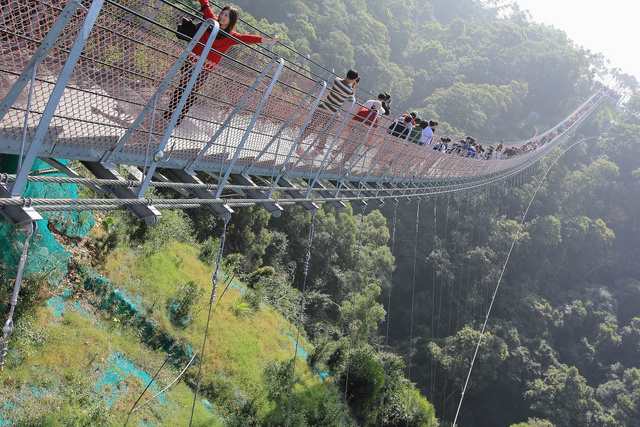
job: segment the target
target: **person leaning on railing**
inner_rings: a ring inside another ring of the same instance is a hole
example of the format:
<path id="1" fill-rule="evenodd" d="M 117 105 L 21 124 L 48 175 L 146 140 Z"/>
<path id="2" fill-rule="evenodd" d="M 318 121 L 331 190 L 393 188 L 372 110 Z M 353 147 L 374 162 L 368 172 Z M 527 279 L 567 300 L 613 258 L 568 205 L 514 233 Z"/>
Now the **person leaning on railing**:
<path id="1" fill-rule="evenodd" d="M 411 123 L 413 120 L 413 116 L 407 115 L 402 118 L 398 119 L 389 126 L 388 131 L 391 135 L 402 138 L 406 138 L 411 131 L 412 126 Z"/>
<path id="2" fill-rule="evenodd" d="M 427 120 L 421 120 L 418 116 L 415 119 L 416 124 L 412 128 L 408 140 L 411 142 L 421 145 L 420 140 L 423 134 L 424 129 L 428 127 L 429 123 Z"/>
<path id="3" fill-rule="evenodd" d="M 231 6 L 227 5 L 221 11 L 217 18 L 213 12 L 207 0 L 199 0 L 205 19 L 211 18 L 218 21 L 220 29 L 217 34 L 202 71 L 198 76 L 175 125 L 179 125 L 197 98 L 196 92 L 206 81 L 210 71 L 213 71 L 222 58 L 221 54 L 225 53 L 232 46 L 242 42 L 248 44 L 273 43 L 280 39 L 277 35 L 273 38 L 266 38 L 259 35 L 249 34 L 239 34 L 235 30 L 239 15 L 239 11 Z M 186 60 L 181 68 L 181 75 L 179 83 L 173 94 L 167 110 L 164 114 L 164 119 L 169 120 L 177 106 L 194 69 L 198 59 L 202 54 L 206 43 L 212 31 L 207 30 L 193 48 L 192 53 Z"/>
<path id="4" fill-rule="evenodd" d="M 339 114 L 343 104 L 349 97 L 354 95 L 360 80 L 360 76 L 356 70 L 350 69 L 345 78 L 335 77 L 326 99 L 318 104 L 318 107 L 313 111 L 312 116 L 308 124 L 299 136 L 296 148 L 296 153 L 301 156 L 306 152 L 300 144 L 311 134 L 320 130 L 325 127 L 333 115 Z M 317 144 L 316 151 L 319 154 L 324 154 L 325 140 L 321 139 Z"/>

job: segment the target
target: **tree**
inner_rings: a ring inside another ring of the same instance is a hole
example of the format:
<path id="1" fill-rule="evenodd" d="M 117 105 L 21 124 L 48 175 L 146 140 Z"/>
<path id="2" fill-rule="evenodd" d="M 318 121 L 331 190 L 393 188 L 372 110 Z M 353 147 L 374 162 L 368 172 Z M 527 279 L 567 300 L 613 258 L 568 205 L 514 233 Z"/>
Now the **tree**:
<path id="1" fill-rule="evenodd" d="M 361 423 L 368 425 L 373 424 L 378 417 L 380 396 L 384 382 L 384 376 L 382 364 L 376 358 L 372 350 L 364 347 L 353 350 L 349 358 L 348 365 L 348 379 L 346 373 L 341 376 L 340 383 L 341 388 L 347 392 L 347 398 L 355 418 Z"/>
<path id="2" fill-rule="evenodd" d="M 524 422 L 516 424 L 513 424 L 509 427 L 554 427 L 554 425 L 550 421 L 536 418 L 530 418 L 525 422 Z"/>
<path id="3" fill-rule="evenodd" d="M 429 343 L 429 349 L 433 358 L 437 361 L 453 380 L 457 387 L 462 388 L 465 382 L 467 374 L 481 333 L 466 325 L 454 335 L 445 339 L 445 345 L 441 348 L 435 343 Z M 499 367 L 508 355 L 507 346 L 503 340 L 489 332 L 485 332 L 475 362 L 469 385 L 470 394 L 476 394 L 486 389 L 497 376 Z"/>
<path id="4" fill-rule="evenodd" d="M 621 376 L 619 372 L 614 374 L 614 378 L 601 385 L 597 388 L 596 395 L 606 408 L 611 421 L 610 425 L 625 425 L 632 426 L 640 423 L 640 390 L 640 372 L 637 368 L 625 369 Z"/>
<path id="5" fill-rule="evenodd" d="M 599 410 L 599 405 L 593 396 L 595 391 L 587 384 L 585 379 L 579 373 L 577 368 L 561 364 L 550 367 L 544 374 L 543 378 L 539 378 L 529 383 L 525 396 L 532 401 L 531 409 L 542 416 L 557 425 L 568 426 L 584 426 L 597 425 L 593 413 Z"/>
<path id="6" fill-rule="evenodd" d="M 365 344 L 377 329 L 379 324 L 384 318 L 386 313 L 382 307 L 376 300 L 381 291 L 379 286 L 373 283 L 364 286 L 361 292 L 356 293 L 353 300 L 343 300 L 340 310 L 346 329 L 351 331 L 352 340 L 357 344 Z"/>

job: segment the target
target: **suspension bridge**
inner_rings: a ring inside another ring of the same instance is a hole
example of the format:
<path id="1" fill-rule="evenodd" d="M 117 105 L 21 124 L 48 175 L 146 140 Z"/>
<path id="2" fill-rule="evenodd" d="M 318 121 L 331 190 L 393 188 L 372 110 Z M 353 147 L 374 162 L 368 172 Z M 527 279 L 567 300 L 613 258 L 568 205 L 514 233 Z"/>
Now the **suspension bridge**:
<path id="1" fill-rule="evenodd" d="M 268 48 L 238 44 L 225 53 L 217 66 L 205 61 L 212 43 L 202 46 L 203 54 L 195 59 L 191 52 L 208 26 L 218 31 L 217 21 L 206 20 L 191 41 L 176 38 L 176 25 L 185 16 L 200 20 L 200 12 L 162 0 L 93 0 L 90 4 L 75 0 L 9 0 L 0 8 L 0 154 L 17 155 L 16 170 L 0 170 L 0 211 L 9 222 L 25 230 L 25 242 L 0 350 L 0 371 L 13 327 L 12 320 L 29 244 L 41 212 L 126 209 L 151 226 L 159 220 L 161 209 L 185 209 L 205 206 L 223 219 L 225 229 L 234 208 L 259 204 L 277 217 L 285 205 L 298 204 L 313 212 L 305 265 L 305 285 L 313 233 L 313 219 L 319 203 L 328 203 L 342 211 L 347 202 L 363 209 L 368 205 L 460 192 L 493 184 L 518 176 L 536 165 L 540 159 L 568 138 L 608 96 L 600 89 L 561 122 L 535 138 L 548 141 L 534 150 L 507 158 L 490 160 L 434 150 L 386 132 L 393 119 L 376 114 L 375 120 L 353 120 L 366 98 L 362 91 L 344 101 L 340 114 L 333 115 L 322 127 L 314 128 L 312 117 L 331 87 L 332 72 L 315 73 L 308 58 L 295 52 L 293 61 L 286 61 Z M 25 198 L 24 194 L 28 182 L 71 183 L 85 185 L 103 197 L 94 199 Z M 175 109 L 171 97 L 184 83 L 184 63 L 198 61 Z M 37 158 L 67 176 L 41 176 L 31 171 Z M 209 316 L 215 295 L 225 234 L 223 230 L 216 263 Z M 155 188 L 173 189 L 177 198 L 152 198 Z M 197 92 L 197 102 L 181 115 L 191 91 Z M 92 176 L 80 175 L 68 162 L 79 162 Z M 209 73 L 205 83 L 193 88 L 199 73 Z M 527 141 L 512 141 L 504 147 L 520 145 Z"/>
<path id="2" fill-rule="evenodd" d="M 238 45 L 231 48 L 217 65 L 206 63 L 207 43 L 176 109 L 169 108 L 170 99 L 181 79 L 181 68 L 208 25 L 217 29 L 217 22 L 209 19 L 190 42 L 177 39 L 175 27 L 183 16 L 200 17 L 199 12 L 162 1 L 94 0 L 87 7 L 78 0 L 9 1 L 2 6 L 0 73 L 0 153 L 18 155 L 17 170 L 1 171 L 0 210 L 11 223 L 19 225 L 39 219 L 38 211 L 108 209 L 127 209 L 151 225 L 156 223 L 162 208 L 180 209 L 205 206 L 222 217 L 229 216 L 234 207 L 259 204 L 277 217 L 285 205 L 296 203 L 314 211 L 320 203 L 329 203 L 342 210 L 347 202 L 357 206 L 467 190 L 504 180 L 528 169 L 576 129 L 606 96 L 600 91 L 567 117 L 570 127 L 559 125 L 538 136 L 557 134 L 550 142 L 527 154 L 499 160 L 486 160 L 444 153 L 389 134 L 386 129 L 393 120 L 383 115 L 373 122 L 351 120 L 362 104 L 359 94 L 344 101 L 342 114 L 335 114 L 323 128 L 311 129 L 311 117 L 330 88 L 331 73 L 315 74 L 302 54 L 294 61 L 286 61 L 267 48 Z M 73 200 L 69 199 L 29 199 L 22 196 L 27 182 L 47 179 L 29 174 L 37 157 L 68 176 L 48 179 L 58 182 L 85 184 L 101 195 L 110 194 L 110 198 Z M 197 100 L 177 127 L 178 119 L 199 72 L 211 74 L 198 91 Z M 173 188 L 180 195 L 173 199 L 155 199 L 147 195 L 151 187 Z M 94 177 L 81 176 L 63 160 L 80 162 Z M 322 155 L 316 148 L 321 139 L 328 149 Z M 302 141 L 301 134 L 313 135 Z"/>

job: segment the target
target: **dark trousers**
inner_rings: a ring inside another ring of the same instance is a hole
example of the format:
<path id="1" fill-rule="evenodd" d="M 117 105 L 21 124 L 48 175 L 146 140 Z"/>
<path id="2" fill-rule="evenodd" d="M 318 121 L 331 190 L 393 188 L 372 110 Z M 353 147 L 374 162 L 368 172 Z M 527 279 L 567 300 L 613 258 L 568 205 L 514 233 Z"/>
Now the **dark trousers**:
<path id="1" fill-rule="evenodd" d="M 196 65 L 188 61 L 184 62 L 180 70 L 181 75 L 178 85 L 173 93 L 167 109 L 164 113 L 164 118 L 169 121 L 181 98 Z M 203 68 L 196 79 L 193 87 L 187 98 L 186 102 L 177 120 L 176 125 L 177 126 L 181 123 L 185 116 L 197 99 L 197 92 L 208 79 L 210 72 Z"/>

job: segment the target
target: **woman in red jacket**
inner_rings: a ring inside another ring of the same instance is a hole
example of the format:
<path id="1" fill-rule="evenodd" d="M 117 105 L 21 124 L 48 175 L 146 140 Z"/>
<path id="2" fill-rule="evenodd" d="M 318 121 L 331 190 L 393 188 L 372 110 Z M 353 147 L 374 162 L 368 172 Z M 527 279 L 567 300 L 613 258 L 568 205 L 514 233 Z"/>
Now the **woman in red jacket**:
<path id="1" fill-rule="evenodd" d="M 205 19 L 211 18 L 218 21 L 220 29 L 207 56 L 207 60 L 197 78 L 177 121 L 176 126 L 180 124 L 185 115 L 196 100 L 196 93 L 208 77 L 209 71 L 213 71 L 222 58 L 221 53 L 225 53 L 232 46 L 243 42 L 247 44 L 274 43 L 279 39 L 277 35 L 271 39 L 257 35 L 236 33 L 235 28 L 239 14 L 238 10 L 228 5 L 223 8 L 217 18 L 213 12 L 207 0 L 199 0 Z M 203 52 L 205 45 L 212 31 L 207 30 L 202 36 L 181 68 L 181 78 L 169 104 L 168 110 L 164 112 L 164 119 L 169 120 L 181 97 L 195 67 L 196 62 Z"/>

